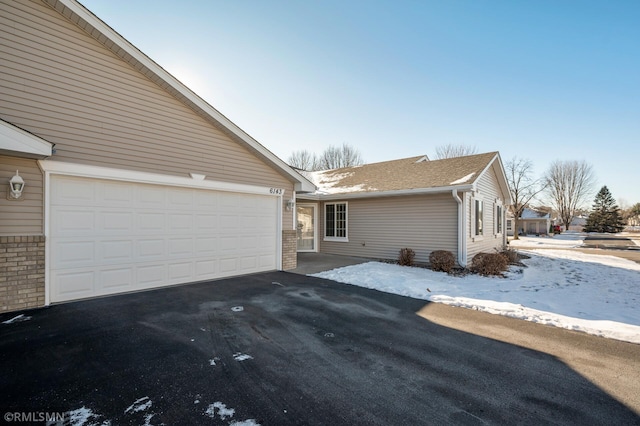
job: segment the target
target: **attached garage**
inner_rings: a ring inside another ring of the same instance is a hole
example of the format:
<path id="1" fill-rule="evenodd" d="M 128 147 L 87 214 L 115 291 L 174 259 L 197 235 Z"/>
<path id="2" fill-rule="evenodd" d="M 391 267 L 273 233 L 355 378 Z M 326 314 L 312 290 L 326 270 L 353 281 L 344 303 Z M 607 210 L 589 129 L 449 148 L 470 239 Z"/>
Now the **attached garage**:
<path id="1" fill-rule="evenodd" d="M 49 273 L 50 303 L 60 302 L 271 270 L 279 269 L 278 247 L 280 231 L 279 212 L 281 197 L 270 194 L 279 192 L 269 188 L 253 188 L 252 193 L 210 188 L 196 188 L 52 174 L 50 178 L 49 221 Z"/>
<path id="2" fill-rule="evenodd" d="M 45 306 L 49 304 L 273 270 L 288 270 L 296 267 L 294 208 L 297 193 L 315 191 L 315 186 L 75 0 L 0 1 L 0 94 L 0 198 L 0 312 Z M 20 194 L 7 194 L 10 179 L 23 179 Z"/>

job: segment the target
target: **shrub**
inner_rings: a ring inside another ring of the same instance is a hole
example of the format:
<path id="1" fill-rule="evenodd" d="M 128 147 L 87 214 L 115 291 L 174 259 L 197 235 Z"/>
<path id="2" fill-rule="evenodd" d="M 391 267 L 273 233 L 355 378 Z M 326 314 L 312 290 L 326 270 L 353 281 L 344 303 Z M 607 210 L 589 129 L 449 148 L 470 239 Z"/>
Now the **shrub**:
<path id="1" fill-rule="evenodd" d="M 486 276 L 493 275 L 501 275 L 507 268 L 508 263 L 506 257 L 500 253 L 478 253 L 472 258 L 471 270 L 475 273 Z"/>
<path id="2" fill-rule="evenodd" d="M 449 273 L 453 269 L 455 265 L 455 259 L 454 255 L 450 251 L 442 250 L 437 250 L 430 253 L 429 258 L 430 265 L 432 270 L 437 271 L 441 271 Z"/>
<path id="3" fill-rule="evenodd" d="M 501 250 L 497 250 L 498 253 L 504 256 L 507 261 L 508 264 L 515 264 L 519 262 L 519 258 L 518 253 L 515 249 L 510 248 L 510 247 L 505 245 Z"/>
<path id="4" fill-rule="evenodd" d="M 414 266 L 415 251 L 409 248 L 404 248 L 400 250 L 399 254 L 398 263 L 402 266 Z"/>

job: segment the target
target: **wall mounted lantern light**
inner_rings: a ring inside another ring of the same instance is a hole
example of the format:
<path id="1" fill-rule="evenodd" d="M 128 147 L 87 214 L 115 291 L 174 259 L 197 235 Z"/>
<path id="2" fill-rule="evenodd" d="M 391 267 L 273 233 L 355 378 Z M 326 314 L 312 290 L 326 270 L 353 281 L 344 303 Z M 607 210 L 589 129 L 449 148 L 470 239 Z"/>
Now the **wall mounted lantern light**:
<path id="1" fill-rule="evenodd" d="M 11 198 L 15 199 L 19 199 L 22 195 L 23 190 L 25 185 L 25 183 L 21 176 L 19 176 L 18 169 L 15 175 L 9 180 L 10 194 Z"/>
<path id="2" fill-rule="evenodd" d="M 295 200 L 293 199 L 291 199 L 287 201 L 286 205 L 286 209 L 289 211 L 290 211 L 294 208 L 295 204 Z"/>

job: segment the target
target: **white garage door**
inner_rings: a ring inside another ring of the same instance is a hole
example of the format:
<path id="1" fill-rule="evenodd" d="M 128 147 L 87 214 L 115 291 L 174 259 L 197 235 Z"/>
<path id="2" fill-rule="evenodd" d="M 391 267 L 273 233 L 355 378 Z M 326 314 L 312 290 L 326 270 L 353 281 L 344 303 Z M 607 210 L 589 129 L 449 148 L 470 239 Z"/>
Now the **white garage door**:
<path id="1" fill-rule="evenodd" d="M 277 264 L 278 197 L 249 194 L 61 176 L 51 176 L 50 208 L 50 302 L 57 302 L 118 293 L 276 269 Z"/>

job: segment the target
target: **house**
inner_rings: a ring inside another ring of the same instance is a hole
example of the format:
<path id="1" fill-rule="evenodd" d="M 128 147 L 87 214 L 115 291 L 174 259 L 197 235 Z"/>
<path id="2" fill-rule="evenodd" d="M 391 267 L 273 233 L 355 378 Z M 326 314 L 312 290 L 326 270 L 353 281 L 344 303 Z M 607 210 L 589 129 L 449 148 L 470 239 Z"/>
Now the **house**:
<path id="1" fill-rule="evenodd" d="M 293 268 L 296 263 L 296 235 L 292 205 L 296 191 L 315 191 L 315 186 L 196 95 L 75 0 L 0 1 L 0 218 L 0 312 L 35 307 L 54 303 L 250 273 Z"/>
<path id="2" fill-rule="evenodd" d="M 524 234 L 535 235 L 548 234 L 550 228 L 552 223 L 550 216 L 550 213 L 536 210 L 529 208 L 524 208 L 520 218 L 518 220 L 519 235 L 526 235 Z M 514 236 L 513 224 L 514 222 L 512 214 L 508 211 L 507 216 L 507 225 L 506 227 L 508 236 Z"/>
<path id="3" fill-rule="evenodd" d="M 426 156 L 422 156 L 312 173 L 308 176 L 319 188 L 317 192 L 297 195 L 297 210 L 298 250 L 380 259 L 397 259 L 400 248 L 412 248 L 416 253 L 415 261 L 427 263 L 430 252 L 436 250 L 448 250 L 455 255 L 459 264 L 465 266 L 476 253 L 493 252 L 506 244 L 505 221 L 505 209 L 512 201 L 499 152 L 490 152 L 476 155 L 431 161 Z"/>

